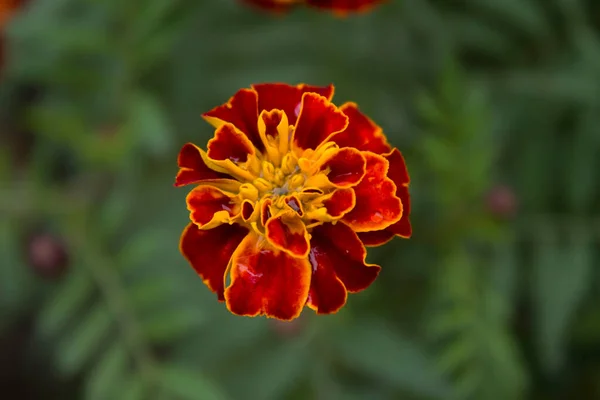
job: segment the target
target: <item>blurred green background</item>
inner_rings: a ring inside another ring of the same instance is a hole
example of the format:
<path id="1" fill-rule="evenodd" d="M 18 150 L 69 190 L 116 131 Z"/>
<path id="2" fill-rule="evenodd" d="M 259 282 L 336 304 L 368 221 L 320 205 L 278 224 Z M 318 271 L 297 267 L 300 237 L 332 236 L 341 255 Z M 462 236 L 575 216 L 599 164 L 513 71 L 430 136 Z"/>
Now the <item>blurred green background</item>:
<path id="1" fill-rule="evenodd" d="M 600 2 L 592 0 L 396 0 L 364 15 L 342 19 L 304 8 L 276 18 L 230 0 L 34 0 L 5 27 L 9 59 L 0 84 L 0 379 L 3 399 L 155 400 L 452 399 L 498 400 L 527 399 L 600 399 L 600 277 L 598 271 L 600 144 Z M 199 114 L 225 102 L 238 88 L 269 81 L 336 85 L 335 102 L 356 101 L 405 155 L 411 175 L 413 239 L 395 241 L 369 252 L 369 261 L 383 265 L 382 274 L 367 291 L 350 296 L 347 306 L 334 316 L 317 317 L 309 308 L 293 323 L 231 316 L 180 255 L 177 241 L 188 219 L 184 199 L 188 189 L 173 189 L 178 149 L 189 140 L 203 147 L 213 131 Z"/>

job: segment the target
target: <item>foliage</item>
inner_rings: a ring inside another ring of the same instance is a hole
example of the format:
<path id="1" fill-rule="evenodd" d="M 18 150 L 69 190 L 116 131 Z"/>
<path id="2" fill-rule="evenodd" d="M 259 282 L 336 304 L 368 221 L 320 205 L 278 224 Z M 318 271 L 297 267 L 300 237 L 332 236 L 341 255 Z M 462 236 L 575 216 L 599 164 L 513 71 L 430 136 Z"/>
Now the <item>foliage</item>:
<path id="1" fill-rule="evenodd" d="M 9 61 L 0 89 L 0 350 L 11 336 L 26 336 L 26 353 L 13 372 L 39 388 L 38 398 L 57 386 L 64 389 L 56 398 L 91 399 L 475 399 L 600 398 L 600 333 L 598 251 L 600 104 L 597 90 L 600 67 L 600 9 L 595 2 L 583 0 L 407 0 L 390 2 L 369 14 L 342 19 L 304 9 L 281 18 L 259 13 L 234 1 L 160 1 L 34 0 L 7 26 Z M 183 192 L 172 188 L 178 147 L 187 141 L 205 143 L 212 131 L 199 114 L 224 101 L 239 88 L 262 80 L 336 85 L 336 102 L 355 100 L 405 154 L 411 175 L 414 237 L 374 249 L 371 259 L 384 267 L 373 287 L 350 298 L 347 306 L 335 316 L 317 317 L 309 310 L 294 324 L 230 316 L 178 253 L 178 239 L 187 219 Z M 67 275 L 48 282 L 27 263 L 26 234 L 45 230 L 65 240 L 71 261 Z M 514 216 L 495 210 L 486 196 L 498 184 L 513 188 L 518 206 Z M 10 398 L 26 398 L 21 391 Z"/>

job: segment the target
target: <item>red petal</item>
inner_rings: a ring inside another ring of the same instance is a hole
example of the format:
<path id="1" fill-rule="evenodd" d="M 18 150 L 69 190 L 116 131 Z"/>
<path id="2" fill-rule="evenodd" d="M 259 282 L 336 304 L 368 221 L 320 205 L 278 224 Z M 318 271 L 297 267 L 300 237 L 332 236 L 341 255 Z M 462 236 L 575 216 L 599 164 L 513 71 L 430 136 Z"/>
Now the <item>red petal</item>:
<path id="1" fill-rule="evenodd" d="M 397 187 L 404 185 L 408 185 L 410 182 L 409 176 L 405 161 L 402 155 L 398 149 L 394 148 L 390 153 L 384 155 L 389 162 L 388 177 L 393 180 Z"/>
<path id="2" fill-rule="evenodd" d="M 378 231 L 364 232 L 358 233 L 358 237 L 360 238 L 364 245 L 369 246 L 379 246 L 387 243 L 394 238 L 395 234 L 388 229 L 390 228 L 386 228 L 386 229 Z"/>
<path id="3" fill-rule="evenodd" d="M 221 212 L 225 212 L 226 217 L 232 217 L 238 214 L 240 206 L 233 200 L 231 196 L 212 186 L 198 186 L 189 193 L 186 199 L 191 221 L 201 227 L 212 221 L 216 213 Z"/>
<path id="4" fill-rule="evenodd" d="M 347 125 L 347 118 L 336 106 L 331 103 L 324 97 L 314 93 L 305 93 L 302 97 L 300 112 L 294 133 L 293 141 L 298 148 L 305 149 L 315 149 L 322 143 L 326 141 L 333 135 L 345 129 Z"/>
<path id="5" fill-rule="evenodd" d="M 395 195 L 401 200 L 403 210 L 401 219 L 397 222 L 386 228 L 385 231 L 369 232 L 365 235 L 359 235 L 366 245 L 378 245 L 386 243 L 395 235 L 405 238 L 411 237 L 412 233 L 412 229 L 410 221 L 410 215 L 411 209 L 410 196 L 408 186 L 410 180 L 404 159 L 401 154 L 397 149 L 392 149 L 394 150 L 385 156 L 389 162 L 388 177 L 393 180 L 397 187 Z M 384 240 L 386 238 L 390 239 Z"/>
<path id="6" fill-rule="evenodd" d="M 362 180 L 354 189 L 356 196 L 356 205 L 353 210 L 344 216 L 344 221 L 348 223 L 355 231 L 359 232 L 374 231 L 383 229 L 400 220 L 402 213 L 402 205 L 400 199 L 395 195 L 396 191 L 395 184 L 386 176 L 388 169 L 388 163 L 384 157 L 368 152 L 363 153 L 367 162 L 367 172 Z"/>
<path id="7" fill-rule="evenodd" d="M 294 258 L 269 246 L 267 241 L 255 234 L 249 234 L 242 242 L 232 256 L 231 283 L 225 290 L 225 297 L 228 309 L 233 313 L 238 315 L 249 316 L 265 315 L 282 320 L 291 320 L 299 316 L 307 300 L 311 276 L 311 268 L 306 258 Z"/>
<path id="8" fill-rule="evenodd" d="M 176 177 L 175 186 L 177 187 L 189 184 L 198 183 L 202 181 L 218 179 L 233 179 L 230 175 L 225 174 L 214 171 L 208 167 L 202 158 L 198 147 L 191 143 L 187 143 L 182 148 L 178 156 L 178 165 L 180 168 Z"/>
<path id="9" fill-rule="evenodd" d="M 365 115 L 359 111 L 358 106 L 354 103 L 346 103 L 339 108 L 348 118 L 348 127 L 342 132 L 336 135 L 333 141 L 337 143 L 340 147 L 353 147 L 362 151 L 370 151 L 379 154 L 388 153 L 391 148 L 381 128 Z"/>
<path id="10" fill-rule="evenodd" d="M 262 150 L 262 143 L 259 135 L 257 126 L 258 116 L 258 106 L 257 93 L 251 89 L 241 89 L 225 104 L 217 107 L 202 115 L 210 122 L 214 119 L 224 122 L 228 122 L 232 124 L 242 132 L 245 133 L 250 140 L 258 149 Z"/>
<path id="11" fill-rule="evenodd" d="M 349 188 L 347 189 L 342 188 L 336 190 L 332 193 L 331 197 L 323 202 L 324 207 L 327 209 L 327 214 L 333 217 L 339 217 L 345 214 L 351 210 L 355 205 L 355 197 L 354 190 Z"/>
<path id="12" fill-rule="evenodd" d="M 411 209 L 408 187 L 404 186 L 400 186 L 397 191 L 396 194 L 401 200 L 403 208 L 402 218 L 396 223 L 386 229 L 390 231 L 395 234 L 404 238 L 408 238 L 412 236 L 412 229 L 409 217 L 410 217 L 410 207 Z"/>
<path id="13" fill-rule="evenodd" d="M 342 13 L 351 12 L 362 12 L 370 10 L 374 6 L 384 2 L 384 0 L 307 0 L 307 3 L 311 5 L 319 8 L 328 9 L 334 10 Z"/>
<path id="14" fill-rule="evenodd" d="M 278 109 L 282 110 L 286 113 L 290 125 L 296 125 L 297 115 L 296 110 L 302 99 L 302 95 L 309 92 L 318 94 L 323 96 L 330 100 L 332 99 L 334 92 L 334 88 L 332 84 L 322 87 L 303 84 L 293 86 L 281 83 L 252 84 L 252 88 L 258 93 L 258 107 L 259 113 L 263 110 L 269 111 L 273 109 Z"/>
<path id="15" fill-rule="evenodd" d="M 210 159 L 215 160 L 224 160 L 228 159 L 234 162 L 243 162 L 247 161 L 249 155 L 253 155 L 255 152 L 252 144 L 243 133 L 230 124 L 225 124 L 216 130 L 215 135 L 208 143 L 207 148 L 207 154 Z"/>
<path id="16" fill-rule="evenodd" d="M 209 230 L 200 230 L 195 224 L 190 223 L 184 230 L 180 240 L 180 250 L 182 254 L 202 279 L 212 292 L 217 293 L 219 300 L 224 301 L 224 276 L 231 257 L 233 253 L 248 232 L 246 228 L 236 224 L 231 225 L 225 224 Z"/>
<path id="17" fill-rule="evenodd" d="M 310 260 L 313 268 L 322 268 L 333 269 L 338 277 L 349 292 L 358 292 L 367 288 L 377 277 L 381 268 L 376 265 L 365 264 L 366 250 L 356 234 L 350 227 L 343 223 L 339 222 L 335 224 L 325 224 L 315 227 L 312 232 Z"/>
<path id="18" fill-rule="evenodd" d="M 310 249 L 306 228 L 300 217 L 293 211 L 288 213 L 284 213 L 276 217 L 269 219 L 266 225 L 266 236 L 273 245 L 278 249 L 286 252 L 295 257 L 306 257 Z"/>
<path id="19" fill-rule="evenodd" d="M 330 182 L 338 186 L 345 187 L 356 185 L 363 177 L 366 171 L 366 161 L 360 151 L 352 148 L 343 148 L 336 152 L 334 156 L 327 161 L 321 166 L 320 170 L 324 171 L 328 171 L 327 176 Z"/>
<path id="20" fill-rule="evenodd" d="M 244 221 L 248 221 L 251 217 L 254 212 L 254 204 L 248 200 L 247 199 L 243 201 L 242 206 L 242 217 Z"/>
<path id="21" fill-rule="evenodd" d="M 313 271 L 308 298 L 307 305 L 319 314 L 328 314 L 335 313 L 344 306 L 347 300 L 347 291 L 344 285 L 336 274 L 330 259 L 319 253 L 313 248 L 309 256 Z"/>

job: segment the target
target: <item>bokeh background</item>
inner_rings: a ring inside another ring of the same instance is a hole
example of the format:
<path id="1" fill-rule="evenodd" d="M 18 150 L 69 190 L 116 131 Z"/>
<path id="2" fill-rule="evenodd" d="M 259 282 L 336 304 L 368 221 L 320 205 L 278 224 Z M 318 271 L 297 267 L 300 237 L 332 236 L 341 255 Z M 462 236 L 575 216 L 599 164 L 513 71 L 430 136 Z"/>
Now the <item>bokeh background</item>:
<path id="1" fill-rule="evenodd" d="M 600 277 L 598 271 L 600 144 L 600 2 L 592 0 L 395 0 L 368 14 L 343 19 L 303 8 L 278 18 L 230 0 L 31 0 L 3 29 L 8 57 L 0 83 L 0 396 L 7 399 L 144 400 L 459 399 L 492 400 L 543 399 L 600 399 Z M 411 176 L 413 236 L 370 251 L 369 261 L 383 265 L 382 274 L 367 291 L 350 296 L 347 306 L 334 316 L 318 317 L 309 309 L 294 323 L 231 316 L 179 254 L 178 239 L 188 219 L 184 199 L 188 188 L 173 189 L 177 151 L 188 140 L 204 146 L 213 131 L 199 114 L 226 101 L 238 88 L 269 81 L 337 85 L 335 102 L 354 101 L 385 130 L 391 142 L 405 154 Z"/>

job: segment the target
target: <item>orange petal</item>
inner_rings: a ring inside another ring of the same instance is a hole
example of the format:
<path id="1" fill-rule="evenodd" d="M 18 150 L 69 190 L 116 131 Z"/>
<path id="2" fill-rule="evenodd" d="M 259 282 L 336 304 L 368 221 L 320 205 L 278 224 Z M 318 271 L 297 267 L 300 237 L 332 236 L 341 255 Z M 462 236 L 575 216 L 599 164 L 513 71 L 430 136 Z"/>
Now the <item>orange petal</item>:
<path id="1" fill-rule="evenodd" d="M 355 233 L 346 224 L 339 222 L 335 224 L 324 224 L 313 229 L 311 241 L 311 250 L 309 258 L 313 271 L 313 275 L 309 296 L 308 305 L 317 310 L 318 313 L 331 313 L 336 311 L 345 304 L 346 296 L 340 289 L 339 280 L 348 292 L 358 292 L 367 288 L 377 277 L 381 268 L 378 265 L 365 264 L 366 250 Z M 338 279 L 333 279 L 334 275 Z"/>
<path id="2" fill-rule="evenodd" d="M 262 143 L 257 129 L 258 113 L 258 104 L 257 93 L 252 89 L 241 89 L 230 98 L 226 104 L 216 107 L 203 115 L 204 118 L 217 129 L 225 123 L 230 123 L 246 135 L 251 142 L 260 150 L 262 150 Z"/>
<path id="3" fill-rule="evenodd" d="M 180 250 L 182 254 L 202 279 L 209 289 L 217 294 L 220 301 L 224 301 L 224 276 L 231 257 L 233 253 L 248 232 L 246 228 L 236 224 L 231 225 L 225 224 L 210 230 L 200 230 L 195 224 L 190 223 L 183 231 L 180 241 Z"/>
<path id="4" fill-rule="evenodd" d="M 242 163 L 247 161 L 248 157 L 255 154 L 255 151 L 251 141 L 239 130 L 230 124 L 224 124 L 216 130 L 215 135 L 208 143 L 207 148 L 207 154 L 210 159 L 219 161 L 228 160 L 237 163 Z"/>
<path id="5" fill-rule="evenodd" d="M 320 167 L 320 170 L 326 172 L 328 178 L 330 182 L 339 187 L 349 187 L 358 184 L 365 174 L 366 172 L 366 161 L 364 156 L 358 150 L 351 148 L 343 148 L 338 150 L 335 154 Z"/>
<path id="6" fill-rule="evenodd" d="M 411 237 L 412 233 L 412 227 L 410 221 L 410 213 L 411 209 L 410 196 L 408 186 L 410 181 L 405 162 L 401 154 L 397 149 L 393 149 L 389 154 L 385 155 L 389 162 L 388 177 L 393 180 L 396 185 L 396 191 L 395 195 L 401 200 L 403 210 L 401 219 L 397 222 L 393 224 L 381 231 L 366 232 L 359 235 L 365 245 L 373 246 L 377 246 L 385 243 L 392 239 L 395 235 L 405 238 Z"/>
<path id="7" fill-rule="evenodd" d="M 389 152 L 391 148 L 381 128 L 361 112 L 355 103 L 346 103 L 339 108 L 349 118 L 348 127 L 342 132 L 336 135 L 332 140 L 341 147 L 353 147 L 362 151 L 369 151 L 380 154 Z"/>
<path id="8" fill-rule="evenodd" d="M 306 303 L 311 277 L 311 269 L 307 258 L 295 258 L 288 255 L 271 247 L 266 240 L 258 235 L 250 233 L 242 242 L 232 256 L 231 271 L 231 283 L 225 290 L 225 297 L 228 309 L 234 314 L 246 316 L 253 316 L 262 315 L 283 320 L 291 320 L 298 317 Z"/>
<path id="9" fill-rule="evenodd" d="M 293 142 L 297 148 L 304 149 L 316 149 L 320 144 L 325 142 L 338 132 L 343 131 L 346 127 L 349 119 L 334 105 L 327 100 L 327 98 L 314 93 L 305 93 L 302 97 L 300 111 L 293 136 Z"/>
<path id="10" fill-rule="evenodd" d="M 240 205 L 235 202 L 233 195 L 211 186 L 198 186 L 189 193 L 186 199 L 191 221 L 203 229 L 209 229 L 222 223 L 227 223 L 240 213 Z"/>
<path id="11" fill-rule="evenodd" d="M 178 156 L 178 165 L 180 168 L 176 177 L 175 186 L 178 187 L 190 184 L 195 184 L 204 181 L 209 181 L 217 179 L 232 179 L 231 176 L 223 173 L 217 172 L 209 168 L 202 158 L 198 147 L 191 143 L 187 143 L 182 148 Z"/>
<path id="12" fill-rule="evenodd" d="M 401 200 L 395 195 L 396 191 L 396 186 L 391 179 L 386 176 L 388 171 L 389 165 L 388 161 L 383 157 L 369 152 L 363 152 L 367 163 L 366 167 L 367 171 L 363 179 L 354 189 L 356 196 L 356 206 L 349 213 L 344 216 L 343 220 L 351 226 L 355 231 L 360 232 L 374 231 L 384 229 L 393 224 L 399 221 L 402 215 L 402 207 Z"/>
<path id="13" fill-rule="evenodd" d="M 252 87 L 258 94 L 258 107 L 259 111 L 277 109 L 283 110 L 286 114 L 290 125 L 295 125 L 298 115 L 299 107 L 304 93 L 315 93 L 325 97 L 329 100 L 333 99 L 334 89 L 333 84 L 323 87 L 301 84 L 294 86 L 282 83 L 253 84 Z"/>
<path id="14" fill-rule="evenodd" d="M 308 234 L 305 226 L 300 216 L 295 211 L 285 211 L 280 214 L 269 219 L 266 225 L 266 236 L 270 243 L 277 249 L 285 252 L 294 257 L 306 257 L 310 249 Z"/>

